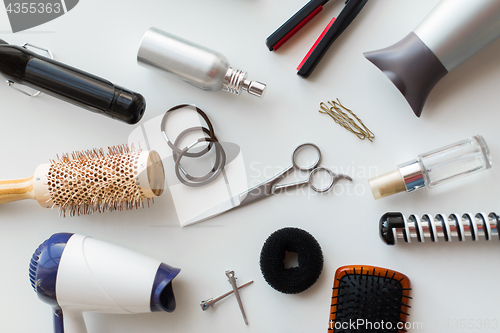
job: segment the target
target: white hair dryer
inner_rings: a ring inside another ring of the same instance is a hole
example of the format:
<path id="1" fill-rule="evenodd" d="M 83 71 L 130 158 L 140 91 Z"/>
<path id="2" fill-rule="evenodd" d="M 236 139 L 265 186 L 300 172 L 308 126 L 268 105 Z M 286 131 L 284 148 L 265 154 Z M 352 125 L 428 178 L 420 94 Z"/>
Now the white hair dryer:
<path id="1" fill-rule="evenodd" d="M 452 70 L 467 60 L 500 36 L 500 0 L 442 0 L 437 6 L 419 25 L 416 29 L 396 44 L 381 50 L 364 53 L 365 57 L 384 72 L 405 97 L 416 115 L 420 116 L 426 100 L 432 89 L 438 81 Z"/>
<path id="2" fill-rule="evenodd" d="M 181 271 L 159 261 L 130 250 L 85 236 L 67 233 L 57 233 L 46 240 L 34 253 L 30 263 L 30 282 L 40 298 L 54 307 L 54 333 L 87 333 L 82 312 L 94 312 L 120 314 L 132 314 L 156 311 L 173 312 L 176 305 L 172 287 L 172 279 Z"/>

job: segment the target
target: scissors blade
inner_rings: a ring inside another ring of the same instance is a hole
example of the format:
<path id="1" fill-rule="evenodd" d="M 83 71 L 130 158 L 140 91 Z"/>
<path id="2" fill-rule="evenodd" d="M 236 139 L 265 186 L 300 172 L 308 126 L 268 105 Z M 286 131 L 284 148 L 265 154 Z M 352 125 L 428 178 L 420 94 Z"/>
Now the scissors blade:
<path id="1" fill-rule="evenodd" d="M 213 207 L 209 209 L 187 222 L 186 225 L 188 225 L 204 221 L 214 217 L 235 208 L 240 206 L 239 195 L 238 195 L 224 201 Z"/>
<path id="2" fill-rule="evenodd" d="M 266 182 L 228 199 L 192 219 L 183 225 L 188 225 L 204 221 L 228 211 L 237 207 L 248 204 L 261 199 L 270 195 L 271 195 L 272 183 Z"/>

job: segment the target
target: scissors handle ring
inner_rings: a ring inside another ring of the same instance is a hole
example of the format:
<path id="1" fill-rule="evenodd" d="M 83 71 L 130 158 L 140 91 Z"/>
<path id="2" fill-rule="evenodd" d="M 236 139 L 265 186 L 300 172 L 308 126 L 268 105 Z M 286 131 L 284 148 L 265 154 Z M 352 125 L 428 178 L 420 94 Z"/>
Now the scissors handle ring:
<path id="1" fill-rule="evenodd" d="M 335 174 L 330 170 L 326 168 L 322 167 L 319 167 L 312 170 L 309 175 L 309 181 L 308 179 L 309 184 L 314 191 L 318 193 L 323 193 L 329 191 L 333 186 L 337 178 Z M 325 171 L 329 174 L 330 178 L 330 182 L 327 187 L 322 188 L 318 188 L 314 185 L 312 181 L 313 177 L 316 173 L 321 171 Z"/>
<path id="2" fill-rule="evenodd" d="M 294 151 L 292 155 L 292 163 L 294 167 L 300 170 L 305 171 L 310 171 L 314 169 L 320 164 L 322 156 L 319 147 L 312 143 L 306 143 L 299 145 Z M 303 149 L 310 146 L 314 148 L 317 152 L 318 153 L 318 157 L 317 159 L 311 166 L 307 167 L 300 167 L 296 162 L 296 157 L 299 152 Z"/>

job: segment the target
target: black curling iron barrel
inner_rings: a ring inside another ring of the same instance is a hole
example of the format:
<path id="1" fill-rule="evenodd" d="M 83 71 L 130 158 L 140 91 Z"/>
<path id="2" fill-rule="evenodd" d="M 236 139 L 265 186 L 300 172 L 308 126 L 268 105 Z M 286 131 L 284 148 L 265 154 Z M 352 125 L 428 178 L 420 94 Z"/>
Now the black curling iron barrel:
<path id="1" fill-rule="evenodd" d="M 17 84 L 22 84 L 89 110 L 131 124 L 139 122 L 145 112 L 146 102 L 143 96 L 91 74 L 39 55 L 23 47 L 11 45 L 0 39 L 0 71 L 8 80 Z"/>

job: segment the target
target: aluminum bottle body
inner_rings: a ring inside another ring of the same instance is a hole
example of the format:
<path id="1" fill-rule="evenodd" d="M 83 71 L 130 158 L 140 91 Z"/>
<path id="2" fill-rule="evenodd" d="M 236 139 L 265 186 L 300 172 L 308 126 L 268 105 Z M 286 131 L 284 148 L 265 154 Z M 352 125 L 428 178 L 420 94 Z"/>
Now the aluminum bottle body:
<path id="1" fill-rule="evenodd" d="M 239 95 L 241 90 L 247 91 L 250 94 L 257 97 L 263 97 L 267 85 L 260 82 L 247 80 L 247 73 L 240 70 L 236 70 L 230 67 L 229 63 L 225 56 L 218 52 L 153 27 L 146 32 L 141 42 L 137 56 L 137 60 L 140 65 L 165 73 L 178 78 L 196 87 L 206 91 L 215 91 L 222 90 L 234 94 Z"/>
<path id="2" fill-rule="evenodd" d="M 155 28 L 150 28 L 144 36 L 137 56 L 139 64 L 163 72 L 169 73 L 194 86 L 207 91 L 217 91 L 222 89 L 224 77 L 229 68 L 229 63 L 225 56 L 215 51 Z"/>

